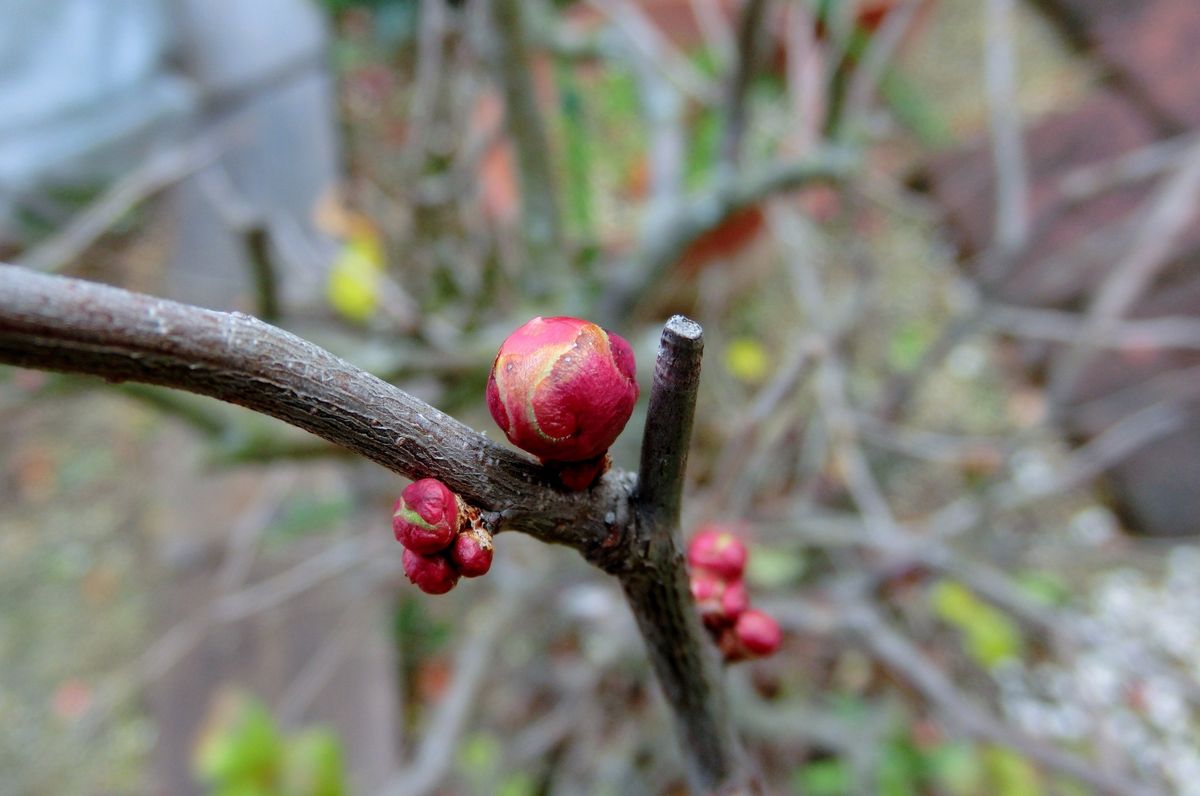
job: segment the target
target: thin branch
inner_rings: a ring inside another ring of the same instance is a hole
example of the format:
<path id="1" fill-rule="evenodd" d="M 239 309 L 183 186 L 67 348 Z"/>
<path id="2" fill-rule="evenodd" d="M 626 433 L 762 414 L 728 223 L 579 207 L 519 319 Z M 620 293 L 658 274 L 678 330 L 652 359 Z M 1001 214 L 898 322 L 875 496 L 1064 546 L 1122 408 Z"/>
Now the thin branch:
<path id="1" fill-rule="evenodd" d="M 813 185 L 844 180 L 856 172 L 859 160 L 854 152 L 839 147 L 815 152 L 812 156 L 789 162 L 770 164 L 760 171 L 728 184 L 718 186 L 710 193 L 682 203 L 658 234 L 644 239 L 632 262 L 615 275 L 602 304 L 601 315 L 607 319 L 616 319 L 626 314 L 639 296 L 658 283 L 695 240 L 737 212 L 775 195 Z"/>
<path id="2" fill-rule="evenodd" d="M 563 256 L 561 215 L 548 138 L 542 122 L 543 114 L 537 103 L 537 91 L 530 69 L 530 56 L 527 44 L 526 4 L 518 0 L 491 0 L 491 15 L 494 32 L 494 60 L 496 74 L 504 96 L 505 124 L 515 149 L 521 200 L 521 217 L 526 249 L 541 284 L 553 286 L 565 277 L 565 261 Z"/>
<path id="3" fill-rule="evenodd" d="M 1015 0 L 986 0 L 986 38 L 985 69 L 986 93 L 989 110 L 996 190 L 995 245 L 1002 253 L 1009 254 L 1018 251 L 1024 246 L 1029 234 L 1029 189 L 1027 167 L 1021 131 L 1021 122 L 1016 97 L 1016 77 L 1013 24 Z"/>
<path id="4" fill-rule="evenodd" d="M 748 96 L 749 88 L 759 64 L 763 44 L 764 22 L 767 4 L 766 0 L 745 0 L 739 17 L 736 50 L 737 57 L 726 88 L 723 110 L 724 124 L 723 135 L 720 147 L 720 167 L 722 176 L 733 173 L 739 161 L 748 117 Z"/>
<path id="5" fill-rule="evenodd" d="M 652 59 L 658 68 L 674 86 L 703 105 L 712 104 L 718 93 L 712 82 L 665 38 L 636 3 L 625 0 L 589 0 L 589 4 L 604 13 L 628 39 L 632 45 L 644 55 Z"/>
<path id="6" fill-rule="evenodd" d="M 677 315 L 669 320 L 662 334 L 647 415 L 653 421 L 647 423 L 642 444 L 639 480 L 635 495 L 637 510 L 651 517 L 659 525 L 668 529 L 678 525 L 684 476 L 691 434 L 703 349 L 702 327 L 685 317 Z"/>
<path id="7" fill-rule="evenodd" d="M 452 767 L 467 720 L 478 699 L 491 665 L 494 649 L 515 617 L 523 607 L 521 595 L 505 594 L 490 602 L 485 615 L 476 617 L 468 635 L 456 654 L 450 691 L 442 700 L 431 720 L 410 766 L 391 779 L 381 791 L 386 796 L 417 796 L 434 792 Z"/>
<path id="8" fill-rule="evenodd" d="M 1060 750 L 1051 744 L 1023 733 L 1005 724 L 962 692 L 932 662 L 928 660 L 905 638 L 885 621 L 876 610 L 864 604 L 857 604 L 845 612 L 845 619 L 854 637 L 876 657 L 913 686 L 952 724 L 972 738 L 1006 746 L 1052 771 L 1071 777 L 1103 793 L 1116 795 L 1149 794 L 1155 791 L 1118 773 L 1106 771 L 1102 765 Z"/>
<path id="9" fill-rule="evenodd" d="M 1195 143 L 1187 153 L 1175 173 L 1167 179 L 1150 202 L 1143 221 L 1139 224 L 1125 256 L 1100 285 L 1087 311 L 1087 317 L 1080 344 L 1068 352 L 1052 373 L 1049 390 L 1052 404 L 1057 409 L 1067 400 L 1095 351 L 1094 340 L 1105 337 L 1114 325 L 1141 296 L 1171 259 L 1176 242 L 1193 221 L 1200 198 L 1200 143 Z"/>
<path id="10" fill-rule="evenodd" d="M 864 116 L 888 66 L 921 8 L 924 0 L 905 0 L 902 4 L 890 10 L 878 32 L 873 35 L 859 66 L 852 75 L 847 94 L 845 120 L 852 123 Z"/>
<path id="11" fill-rule="evenodd" d="M 1086 344 L 1096 347 L 1123 349 L 1200 349 L 1200 320 L 1189 316 L 1168 316 L 1134 321 L 1114 321 L 1098 331 L 1099 336 L 1093 336 Z M 982 314 L 982 325 L 1009 335 L 1080 345 L 1087 330 L 1087 320 L 1085 316 L 1073 312 L 991 303 Z"/>
<path id="12" fill-rule="evenodd" d="M 97 199 L 48 239 L 23 254 L 17 264 L 36 270 L 55 272 L 68 267 L 130 210 L 158 192 L 216 161 L 230 142 L 223 137 L 219 140 L 213 130 L 205 130 L 192 139 L 153 155 L 112 185 Z"/>
<path id="13" fill-rule="evenodd" d="M 641 475 L 635 495 L 635 509 L 638 520 L 636 548 L 642 552 L 637 567 L 618 574 L 666 699 L 671 706 L 682 745 L 689 780 L 697 793 L 711 793 L 728 786 L 744 784 L 732 720 L 720 684 L 715 648 L 707 641 L 692 600 L 682 554 L 678 542 L 679 509 L 703 345 L 701 327 L 684 317 L 674 316 L 664 330 L 656 365 L 643 441 Z"/>
<path id="14" fill-rule="evenodd" d="M 449 416 L 310 343 L 244 314 L 215 312 L 85 281 L 44 275 L 10 266 L 0 266 L 0 362 L 104 377 L 111 381 L 137 381 L 188 390 L 238 404 L 288 422 L 411 478 L 438 477 L 469 502 L 487 510 L 504 511 L 505 527 L 527 532 L 545 541 L 570 545 L 590 556 L 602 552 L 611 555 L 626 508 L 628 487 L 623 473 L 612 473 L 591 492 L 568 494 L 557 491 L 545 470 L 526 457 L 495 444 Z"/>

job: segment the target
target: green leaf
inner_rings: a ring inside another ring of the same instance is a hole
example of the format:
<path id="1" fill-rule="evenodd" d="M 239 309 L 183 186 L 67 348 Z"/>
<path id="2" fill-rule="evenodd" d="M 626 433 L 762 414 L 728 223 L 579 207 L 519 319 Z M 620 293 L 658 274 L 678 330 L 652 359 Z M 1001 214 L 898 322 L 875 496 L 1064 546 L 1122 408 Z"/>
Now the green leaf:
<path id="1" fill-rule="evenodd" d="M 995 747 L 987 747 L 983 753 L 989 787 L 987 792 L 996 796 L 1040 796 L 1043 792 L 1040 776 L 1031 764 L 1022 757 L 1006 749 Z"/>
<path id="2" fill-rule="evenodd" d="M 953 796 L 968 796 L 981 792 L 983 787 L 984 769 L 980 756 L 973 745 L 965 742 L 945 742 L 931 749 L 926 755 L 935 781 L 947 792 Z"/>
<path id="3" fill-rule="evenodd" d="M 803 553 L 786 551 L 773 548 L 754 546 L 747 562 L 746 579 L 754 585 L 766 588 L 779 588 L 795 582 L 803 575 L 806 567 L 806 559 Z"/>
<path id="4" fill-rule="evenodd" d="M 798 769 L 793 778 L 793 787 L 796 792 L 805 796 L 843 796 L 852 792 L 853 776 L 849 766 L 841 758 L 830 758 L 809 763 Z"/>
<path id="5" fill-rule="evenodd" d="M 931 600 L 934 611 L 940 618 L 960 631 L 966 652 L 982 666 L 990 668 L 1020 655 L 1022 646 L 1020 634 L 1014 622 L 1005 614 L 977 597 L 962 584 L 949 580 L 940 580 L 931 588 Z"/>
<path id="6" fill-rule="evenodd" d="M 203 735 L 197 748 L 193 766 L 197 777 L 213 786 L 216 791 L 224 793 L 227 789 L 245 784 L 269 786 L 275 779 L 282 749 L 280 737 L 274 722 L 266 707 L 259 702 L 241 695 L 231 695 L 215 708 L 216 716 Z"/>
<path id="7" fill-rule="evenodd" d="M 288 740 L 284 750 L 282 785 L 282 796 L 343 796 L 346 792 L 345 772 L 341 745 L 336 735 L 327 729 L 312 728 Z"/>
<path id="8" fill-rule="evenodd" d="M 1070 587 L 1064 579 L 1053 573 L 1037 571 L 1027 571 L 1017 575 L 1017 585 L 1031 598 L 1049 606 L 1061 606 L 1067 603 L 1071 595 Z"/>

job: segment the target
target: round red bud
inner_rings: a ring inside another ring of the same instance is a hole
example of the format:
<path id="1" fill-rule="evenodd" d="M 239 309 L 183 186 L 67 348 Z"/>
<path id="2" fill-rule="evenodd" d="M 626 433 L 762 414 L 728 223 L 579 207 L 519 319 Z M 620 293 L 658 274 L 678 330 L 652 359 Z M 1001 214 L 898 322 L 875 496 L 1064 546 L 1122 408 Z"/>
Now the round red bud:
<path id="1" fill-rule="evenodd" d="M 403 556 L 403 568 L 408 579 L 421 590 L 429 594 L 443 594 L 451 590 L 457 583 L 460 573 L 444 554 L 424 555 L 417 553 L 410 549 L 405 549 Z"/>
<path id="2" fill-rule="evenodd" d="M 451 559 L 463 576 L 469 578 L 481 576 L 487 573 L 492 563 L 494 547 L 491 535 L 483 528 L 472 528 L 459 533 L 450 552 Z"/>
<path id="3" fill-rule="evenodd" d="M 739 617 L 734 627 L 734 631 L 739 646 L 751 655 L 760 657 L 770 655 L 777 651 L 782 641 L 782 633 L 777 621 L 764 612 L 752 609 L 744 611 Z"/>
<path id="4" fill-rule="evenodd" d="M 408 549 L 420 554 L 431 554 L 447 548 L 454 540 L 459 528 L 459 509 L 457 496 L 438 479 L 426 478 L 411 483 L 404 491 L 395 505 L 393 517 L 393 530 L 396 539 Z"/>
<path id="5" fill-rule="evenodd" d="M 728 527 L 715 524 L 704 525 L 693 537 L 688 544 L 687 556 L 689 564 L 695 568 L 706 570 L 728 581 L 739 579 L 744 571 L 748 553 L 744 543 Z"/>
<path id="6" fill-rule="evenodd" d="M 516 330 L 504 341 L 495 360 L 487 387 L 487 401 L 490 413 L 513 444 L 547 462 L 584 462 L 602 457 L 626 425 L 638 396 L 633 353 L 625 339 L 585 320 L 568 317 L 535 318 Z"/>

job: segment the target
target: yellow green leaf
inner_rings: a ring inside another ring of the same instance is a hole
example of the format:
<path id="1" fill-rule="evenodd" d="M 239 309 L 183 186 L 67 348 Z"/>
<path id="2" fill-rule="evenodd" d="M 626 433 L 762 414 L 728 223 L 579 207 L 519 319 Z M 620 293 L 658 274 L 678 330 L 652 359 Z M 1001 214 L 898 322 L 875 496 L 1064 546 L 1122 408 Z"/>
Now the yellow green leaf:
<path id="1" fill-rule="evenodd" d="M 770 357 L 761 343 L 752 338 L 740 337 L 731 341 L 726 351 L 725 358 L 726 368 L 733 377 L 745 383 L 754 384 L 760 383 L 766 376 L 771 366 Z"/>

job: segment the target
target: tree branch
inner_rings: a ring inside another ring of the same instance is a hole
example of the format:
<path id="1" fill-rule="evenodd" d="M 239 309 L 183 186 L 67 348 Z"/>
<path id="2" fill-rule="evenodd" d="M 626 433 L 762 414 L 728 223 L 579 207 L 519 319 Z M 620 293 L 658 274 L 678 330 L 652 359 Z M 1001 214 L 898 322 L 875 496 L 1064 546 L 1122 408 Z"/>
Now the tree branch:
<path id="1" fill-rule="evenodd" d="M 525 246 L 539 278 L 535 281 L 560 287 L 565 274 L 565 261 L 563 255 L 561 218 L 548 138 L 542 123 L 542 112 L 538 106 L 536 88 L 530 72 L 525 13 L 527 4 L 516 0 L 492 0 L 490 6 L 494 37 L 494 59 L 497 78 L 504 96 L 506 126 L 514 147 L 520 186 L 522 227 Z"/>
<path id="2" fill-rule="evenodd" d="M 715 650 L 707 641 L 692 600 L 678 539 L 680 501 L 702 352 L 702 329 L 685 318 L 675 317 L 666 325 L 656 368 L 642 455 L 643 479 L 634 499 L 630 474 L 614 471 L 586 493 L 562 493 L 539 464 L 501 446 L 412 396 L 296 336 L 243 314 L 211 311 L 107 286 L 0 265 L 0 363 L 103 376 L 110 381 L 138 381 L 192 391 L 253 409 L 305 429 L 410 478 L 437 477 L 471 504 L 498 514 L 500 525 L 579 550 L 590 562 L 619 577 L 679 731 L 690 780 L 698 792 L 710 793 L 745 781 L 720 680 Z M 215 610 L 226 620 L 247 608 L 227 597 Z M 340 551 L 316 571 L 347 564 Z"/>
<path id="3" fill-rule="evenodd" d="M 410 478 L 437 477 L 469 502 L 486 510 L 503 512 L 503 527 L 526 532 L 544 541 L 572 546 L 593 561 L 602 554 L 611 556 L 628 512 L 628 479 L 624 473 L 611 473 L 591 492 L 567 494 L 557 490 L 542 467 L 524 456 L 503 447 L 407 393 L 355 367 L 315 345 L 244 314 L 216 312 L 80 280 L 44 275 L 0 264 L 0 363 L 100 376 L 110 381 L 136 381 L 186 390 L 238 404 L 295 425 Z"/>
<path id="4" fill-rule="evenodd" d="M 662 334 L 642 444 L 641 470 L 634 498 L 636 524 L 633 560 L 638 564 L 619 575 L 625 594 L 647 645 L 649 656 L 673 713 L 691 785 L 698 793 L 711 793 L 741 783 L 741 767 L 731 718 L 720 683 L 720 672 L 712 645 L 707 641 L 692 600 L 686 569 L 678 540 L 681 494 L 693 419 L 703 345 L 701 327 L 680 315 L 669 320 Z"/>
<path id="5" fill-rule="evenodd" d="M 830 148 L 796 161 L 771 164 L 761 171 L 717 187 L 707 194 L 682 203 L 672 216 L 668 217 L 652 237 L 644 239 L 633 261 L 617 274 L 603 299 L 601 314 L 607 321 L 624 316 L 637 297 L 659 282 L 695 240 L 737 212 L 775 195 L 817 184 L 840 181 L 850 176 L 858 167 L 858 158 L 853 151 L 841 148 Z"/>
<path id="6" fill-rule="evenodd" d="M 742 142 L 748 119 L 748 94 L 751 83 L 759 64 L 763 41 L 766 0 L 746 0 L 741 10 L 738 26 L 737 41 L 737 58 L 726 87 L 723 111 L 724 127 L 720 148 L 720 166 L 726 174 L 732 174 L 736 170 L 742 149 Z"/>

